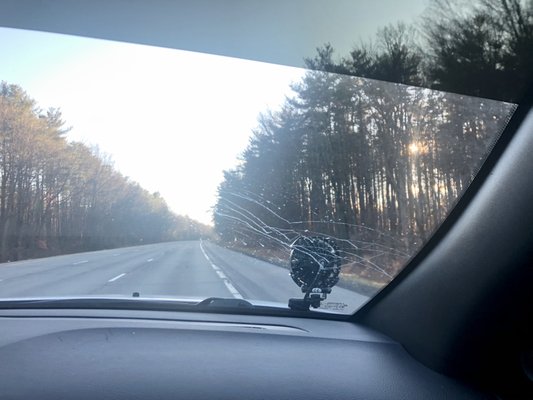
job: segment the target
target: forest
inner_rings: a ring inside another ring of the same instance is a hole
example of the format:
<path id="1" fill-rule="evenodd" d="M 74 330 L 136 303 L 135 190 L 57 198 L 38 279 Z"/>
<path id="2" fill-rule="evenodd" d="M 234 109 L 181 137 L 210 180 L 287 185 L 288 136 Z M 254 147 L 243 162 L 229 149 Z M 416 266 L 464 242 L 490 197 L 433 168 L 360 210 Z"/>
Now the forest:
<path id="1" fill-rule="evenodd" d="M 28 258 L 182 239 L 197 239 L 209 232 L 210 228 L 184 216 L 177 215 L 170 210 L 165 201 L 158 193 L 150 193 L 116 170 L 108 157 L 82 143 L 67 141 L 67 130 L 59 109 L 40 110 L 36 103 L 21 87 L 1 81 L 0 86 L 0 262 L 20 260 Z"/>
<path id="2" fill-rule="evenodd" d="M 226 172 L 218 191 L 218 200 L 214 210 L 215 229 L 222 243 L 232 248 L 287 266 L 291 243 L 301 235 L 336 237 L 343 259 L 342 282 L 357 286 L 361 282 L 368 287 L 378 288 L 389 282 L 432 235 L 467 188 L 506 125 L 531 78 L 533 67 L 533 3 L 516 0 L 483 0 L 466 7 L 464 2 L 435 0 L 419 25 L 394 24 L 380 29 L 373 42 L 359 44 L 347 55 L 336 57 L 331 44 L 318 48 L 315 56 L 306 60 L 308 70 L 302 80 L 293 84 L 293 91 L 279 111 L 263 113 L 238 166 Z"/>

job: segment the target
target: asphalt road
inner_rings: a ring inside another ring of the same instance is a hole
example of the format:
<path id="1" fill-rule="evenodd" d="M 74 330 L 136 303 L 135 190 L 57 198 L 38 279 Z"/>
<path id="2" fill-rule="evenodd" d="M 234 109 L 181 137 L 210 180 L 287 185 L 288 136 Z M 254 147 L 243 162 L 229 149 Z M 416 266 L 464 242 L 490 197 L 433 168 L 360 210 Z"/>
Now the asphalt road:
<path id="1" fill-rule="evenodd" d="M 131 296 L 133 292 L 139 292 L 141 296 L 176 297 L 232 297 L 286 303 L 290 297 L 302 297 L 302 293 L 289 276 L 288 270 L 218 246 L 205 241 L 182 241 L 67 255 L 0 264 L 0 298 L 84 296 Z M 345 289 L 336 287 L 324 304 L 324 308 L 345 313 L 354 311 L 367 301 L 367 297 Z"/>

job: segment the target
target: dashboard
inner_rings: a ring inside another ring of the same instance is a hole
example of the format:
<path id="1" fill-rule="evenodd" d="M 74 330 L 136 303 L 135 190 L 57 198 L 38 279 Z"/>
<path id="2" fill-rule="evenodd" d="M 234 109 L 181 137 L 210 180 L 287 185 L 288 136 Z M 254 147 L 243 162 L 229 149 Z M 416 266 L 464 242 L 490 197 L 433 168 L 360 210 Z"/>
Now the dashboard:
<path id="1" fill-rule="evenodd" d="M 116 310 L 13 309 L 0 311 L 0 399 L 178 399 L 326 399 L 479 399 L 487 397 L 472 388 L 427 368 L 411 357 L 402 346 L 385 336 L 351 322 L 301 318 L 287 318 L 244 315 L 184 312 Z"/>

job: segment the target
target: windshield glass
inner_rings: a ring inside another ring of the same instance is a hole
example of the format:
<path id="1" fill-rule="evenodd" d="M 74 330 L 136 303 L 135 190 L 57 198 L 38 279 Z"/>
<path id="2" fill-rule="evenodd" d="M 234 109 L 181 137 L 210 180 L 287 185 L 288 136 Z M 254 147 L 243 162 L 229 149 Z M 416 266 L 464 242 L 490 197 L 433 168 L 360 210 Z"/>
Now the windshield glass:
<path id="1" fill-rule="evenodd" d="M 424 58 L 412 29 L 400 23 L 380 30 L 373 45 L 356 46 L 352 52 L 337 59 L 330 44 L 320 47 L 305 69 L 170 49 L 37 32 L 0 28 L 0 207 L 0 298 L 82 297 L 130 297 L 136 292 L 141 298 L 202 299 L 209 297 L 236 298 L 286 307 L 290 298 L 308 299 L 311 306 L 327 312 L 352 313 L 390 282 L 431 237 L 472 181 L 515 110 L 515 104 L 487 98 L 513 99 L 513 85 L 507 85 L 499 97 L 477 89 L 484 85 L 466 78 L 463 86 L 454 87 L 449 79 L 457 66 L 445 58 L 462 50 L 438 47 L 440 38 L 456 44 L 448 31 L 425 28 L 433 58 Z M 508 53 L 495 68 L 502 76 L 486 85 L 504 83 Z M 483 72 L 483 59 L 475 67 Z"/>

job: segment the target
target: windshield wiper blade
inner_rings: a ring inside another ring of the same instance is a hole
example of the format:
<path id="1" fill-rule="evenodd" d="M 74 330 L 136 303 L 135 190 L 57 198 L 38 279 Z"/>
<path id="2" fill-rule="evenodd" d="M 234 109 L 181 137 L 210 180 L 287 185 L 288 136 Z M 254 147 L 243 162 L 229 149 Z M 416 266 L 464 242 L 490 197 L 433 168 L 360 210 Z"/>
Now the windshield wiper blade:
<path id="1" fill-rule="evenodd" d="M 164 299 L 144 298 L 137 296 L 133 298 L 63 298 L 56 299 L 52 298 L 34 299 L 12 299 L 0 301 L 0 309 L 20 309 L 31 308 L 46 309 L 53 308 L 72 309 L 76 308 L 89 309 L 139 309 L 177 311 L 219 311 L 228 310 L 251 311 L 259 309 L 268 309 L 273 307 L 257 306 L 243 299 L 215 297 L 210 297 L 200 301 L 184 301 L 172 299 Z"/>
<path id="2" fill-rule="evenodd" d="M 173 311 L 215 313 L 233 313 L 253 315 L 259 314 L 264 315 L 287 316 L 294 316 L 323 317 L 325 313 L 314 311 L 307 311 L 291 310 L 286 306 L 282 307 L 270 305 L 256 304 L 243 299 L 216 297 L 210 297 L 200 301 L 186 300 L 135 297 L 113 298 L 97 298 L 42 298 L 0 299 L 0 310 L 17 309 L 82 309 L 93 310 L 97 309 L 110 310 L 155 311 Z"/>
<path id="3" fill-rule="evenodd" d="M 244 308 L 251 309 L 257 307 L 248 301 L 243 299 L 233 298 L 214 297 L 210 297 L 201 301 L 194 306 L 200 308 L 233 308 L 231 309 L 238 308 Z"/>
<path id="4" fill-rule="evenodd" d="M 100 297 L 94 298 L 90 297 L 75 298 L 52 298 L 4 299 L 0 300 L 0 309 L 74 309 L 78 308 L 83 309 L 111 309 L 115 308 L 120 309 L 151 309 L 158 308 L 174 310 L 183 309 L 191 309 L 196 303 L 191 301 L 151 299 L 112 298 Z"/>

